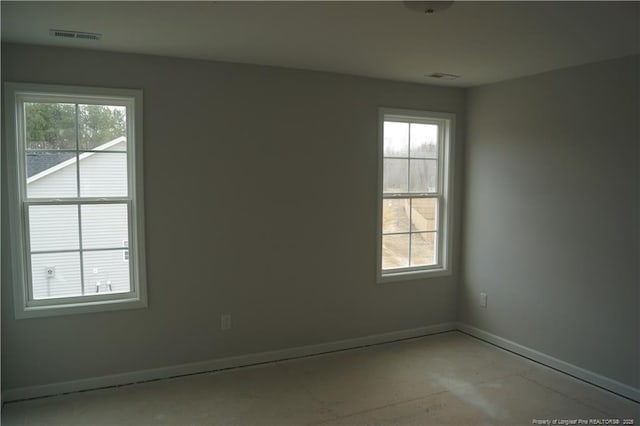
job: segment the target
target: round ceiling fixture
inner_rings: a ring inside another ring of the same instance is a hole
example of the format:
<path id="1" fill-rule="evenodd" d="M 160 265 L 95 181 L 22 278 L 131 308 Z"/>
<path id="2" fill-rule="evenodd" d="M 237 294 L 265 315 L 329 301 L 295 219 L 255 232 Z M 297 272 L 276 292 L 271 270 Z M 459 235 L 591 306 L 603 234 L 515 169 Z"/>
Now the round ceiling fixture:
<path id="1" fill-rule="evenodd" d="M 453 5 L 454 1 L 453 0 L 449 1 L 403 1 L 404 5 L 410 10 L 427 14 L 432 14 L 443 11 L 449 8 Z"/>

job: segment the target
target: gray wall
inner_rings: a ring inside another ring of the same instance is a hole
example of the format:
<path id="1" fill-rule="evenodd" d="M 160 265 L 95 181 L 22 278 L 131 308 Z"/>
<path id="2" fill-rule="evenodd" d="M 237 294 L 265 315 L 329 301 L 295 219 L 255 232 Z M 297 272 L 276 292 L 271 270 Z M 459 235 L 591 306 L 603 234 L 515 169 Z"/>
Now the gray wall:
<path id="1" fill-rule="evenodd" d="M 463 322 L 632 386 L 640 386 L 639 277 L 638 273 L 639 243 L 639 69 L 637 56 L 571 68 L 469 90 L 464 215 L 463 276 L 459 298 L 459 319 Z M 488 292 L 488 308 L 479 308 L 479 292 Z"/>
<path id="2" fill-rule="evenodd" d="M 145 192 L 149 309 L 15 321 L 13 314 L 10 263 L 5 249 L 2 258 L 2 385 L 5 389 L 42 384 L 336 340 L 451 321 L 455 320 L 459 262 L 454 262 L 454 276 L 386 285 L 375 284 L 376 223 L 377 109 L 381 106 L 452 112 L 458 113 L 457 146 L 462 148 L 465 94 L 463 90 L 276 68 L 8 44 L 2 46 L 2 80 L 144 89 Z M 233 313 L 233 330 L 223 333 L 219 331 L 220 312 Z M 6 190 L 3 186 L 2 237 L 7 237 Z"/>

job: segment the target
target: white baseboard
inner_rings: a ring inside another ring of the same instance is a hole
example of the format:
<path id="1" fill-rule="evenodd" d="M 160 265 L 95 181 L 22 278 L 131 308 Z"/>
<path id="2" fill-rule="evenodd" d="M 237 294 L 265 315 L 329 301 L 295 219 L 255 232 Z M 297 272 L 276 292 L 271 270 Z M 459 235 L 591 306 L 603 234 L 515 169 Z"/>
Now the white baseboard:
<path id="1" fill-rule="evenodd" d="M 452 322 L 404 330 L 312 345 L 289 348 L 285 349 L 184 364 L 83 379 L 49 384 L 9 389 L 2 392 L 2 400 L 6 402 L 67 393 L 135 383 L 184 375 L 207 372 L 307 356 L 389 342 L 455 330 L 457 325 Z"/>
<path id="2" fill-rule="evenodd" d="M 485 331 L 462 323 L 443 323 L 434 325 L 325 343 L 218 359 L 96 377 L 64 382 L 10 389 L 5 390 L 0 397 L 3 402 L 13 401 L 129 384 L 184 375 L 195 374 L 313 355 L 418 337 L 449 331 L 458 330 L 525 357 L 636 401 L 640 402 L 640 389 L 635 388 L 543 353 Z"/>
<path id="3" fill-rule="evenodd" d="M 638 402 L 640 402 L 640 389 L 635 388 L 615 380 L 606 377 L 599 374 L 574 365 L 538 351 L 474 327 L 458 322 L 456 328 L 465 333 L 540 363 L 575 377 L 600 387 Z"/>

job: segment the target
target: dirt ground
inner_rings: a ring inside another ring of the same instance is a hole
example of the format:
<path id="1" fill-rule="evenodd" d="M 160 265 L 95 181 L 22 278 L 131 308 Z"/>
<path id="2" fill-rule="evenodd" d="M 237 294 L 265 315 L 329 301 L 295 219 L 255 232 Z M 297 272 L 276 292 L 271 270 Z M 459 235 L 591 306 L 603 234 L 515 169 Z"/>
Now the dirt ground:
<path id="1" fill-rule="evenodd" d="M 437 200 L 432 198 L 423 198 L 421 199 L 384 199 L 383 204 L 383 234 L 394 233 L 390 235 L 383 235 L 382 264 L 384 269 L 435 264 L 436 239 Z"/>

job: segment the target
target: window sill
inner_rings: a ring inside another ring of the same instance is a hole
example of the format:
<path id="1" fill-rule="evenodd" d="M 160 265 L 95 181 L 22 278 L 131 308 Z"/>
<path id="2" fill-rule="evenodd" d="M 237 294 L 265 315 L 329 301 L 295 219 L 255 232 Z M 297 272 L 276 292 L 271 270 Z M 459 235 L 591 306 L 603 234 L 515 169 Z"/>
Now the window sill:
<path id="1" fill-rule="evenodd" d="M 395 272 L 389 272 L 381 274 L 379 272 L 377 278 L 377 283 L 380 284 L 397 282 L 412 281 L 420 279 L 426 279 L 444 276 L 448 276 L 452 275 L 451 269 L 439 268 L 437 269 L 409 271 Z"/>
<path id="2" fill-rule="evenodd" d="M 110 311 L 132 309 L 147 308 L 147 303 L 145 299 L 133 298 L 97 301 L 81 303 L 65 304 L 38 306 L 27 306 L 17 310 L 15 315 L 16 319 L 20 319 L 46 317 L 89 313 Z"/>

